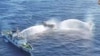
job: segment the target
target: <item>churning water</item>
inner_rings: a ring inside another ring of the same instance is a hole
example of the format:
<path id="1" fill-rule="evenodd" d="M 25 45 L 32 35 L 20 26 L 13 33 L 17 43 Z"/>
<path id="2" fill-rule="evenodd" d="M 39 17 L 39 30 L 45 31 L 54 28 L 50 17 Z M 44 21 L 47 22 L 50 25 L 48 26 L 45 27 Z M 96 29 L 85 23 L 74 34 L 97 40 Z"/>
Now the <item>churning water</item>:
<path id="1" fill-rule="evenodd" d="M 100 14 L 99 5 L 98 5 L 96 0 L 65 0 L 67 1 L 63 0 L 0 0 L 0 31 L 12 29 L 15 30 L 18 26 L 21 31 L 20 34 L 24 36 L 24 38 L 26 38 L 29 44 L 30 43 L 33 47 L 33 49 L 31 53 L 34 56 L 100 56 L 100 37 L 99 39 L 100 33 L 99 35 L 100 29 L 99 30 L 100 26 L 99 24 L 100 20 Z M 3 40 L 3 38 L 0 38 L 0 56 L 30 56 L 24 52 L 16 47 L 9 43 L 5 43 Z M 51 27 L 42 24 L 43 20 L 46 24 L 52 24 L 55 26 Z M 51 19 L 52 18 L 54 19 Z M 73 19 L 74 18 L 76 19 Z"/>

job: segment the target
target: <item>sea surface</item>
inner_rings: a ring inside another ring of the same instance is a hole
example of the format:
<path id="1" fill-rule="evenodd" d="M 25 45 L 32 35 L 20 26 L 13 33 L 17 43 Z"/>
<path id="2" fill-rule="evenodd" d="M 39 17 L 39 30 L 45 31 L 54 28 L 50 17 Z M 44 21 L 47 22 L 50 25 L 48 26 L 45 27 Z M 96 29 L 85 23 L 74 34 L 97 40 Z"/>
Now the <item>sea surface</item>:
<path id="1" fill-rule="evenodd" d="M 40 24 L 43 21 L 48 20 L 54 18 L 58 20 L 73 19 L 77 19 L 83 21 L 84 21 L 89 18 L 92 19 L 95 25 L 93 31 L 93 37 L 92 37 L 88 40 L 82 40 L 82 39 L 76 42 L 77 41 L 73 42 L 69 41 L 68 42 L 66 45 L 62 45 L 62 46 L 56 48 L 56 47 L 47 50 L 46 51 L 44 47 L 48 47 L 49 46 L 44 44 L 49 44 L 44 42 L 40 44 L 44 46 L 41 46 L 35 47 L 37 50 L 33 52 L 35 54 L 32 56 L 100 56 L 100 5 L 98 5 L 98 0 L 0 0 L 0 31 L 5 30 L 11 29 L 16 30 L 17 26 L 21 31 L 36 24 Z M 6 43 L 2 37 L 0 37 L 0 56 L 30 56 L 27 53 L 14 46 L 10 43 Z M 81 45 L 81 41 L 83 43 L 90 43 L 91 41 L 91 44 L 87 44 L 90 46 L 88 47 L 76 47 L 76 45 L 80 43 Z M 49 39 L 55 38 L 55 36 L 50 36 L 53 37 Z M 63 40 L 65 44 L 65 40 L 63 38 L 61 41 Z M 41 43 L 37 41 L 37 44 L 39 44 Z M 47 40 L 43 39 L 46 41 L 50 41 L 51 40 Z M 56 41 L 53 40 L 55 44 Z M 61 44 L 60 42 L 59 44 Z M 51 52 L 49 51 L 53 51 Z M 65 48 L 67 49 L 64 49 Z M 38 52 L 39 51 L 41 52 Z M 53 52 L 54 51 L 54 54 Z"/>

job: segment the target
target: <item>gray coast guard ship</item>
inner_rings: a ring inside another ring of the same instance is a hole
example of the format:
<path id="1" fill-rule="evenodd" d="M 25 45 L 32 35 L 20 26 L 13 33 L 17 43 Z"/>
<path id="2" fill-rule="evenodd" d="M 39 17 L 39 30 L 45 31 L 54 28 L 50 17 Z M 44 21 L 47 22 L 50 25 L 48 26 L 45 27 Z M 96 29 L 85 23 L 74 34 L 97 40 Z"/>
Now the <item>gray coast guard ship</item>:
<path id="1" fill-rule="evenodd" d="M 1 36 L 5 38 L 3 39 L 7 42 L 10 42 L 11 43 L 17 47 L 20 48 L 25 51 L 29 53 L 30 53 L 33 48 L 32 47 L 27 41 L 25 38 L 22 38 L 24 37 L 19 34 L 19 30 L 18 29 L 15 31 L 3 31 L 1 34 L 3 35 Z M 15 35 L 17 36 L 14 36 Z"/>
<path id="2" fill-rule="evenodd" d="M 31 54 L 31 56 L 32 56 L 32 52 L 33 48 L 30 43 L 28 43 L 26 38 L 23 37 L 20 33 L 19 29 L 17 27 L 17 30 L 13 30 L 3 31 L 1 32 L 3 39 L 4 37 L 5 42 L 9 42 L 16 46 L 16 47 L 20 48 L 25 51 Z M 47 27 L 52 28 L 55 26 L 52 24 L 44 23 L 43 21 L 43 25 Z"/>

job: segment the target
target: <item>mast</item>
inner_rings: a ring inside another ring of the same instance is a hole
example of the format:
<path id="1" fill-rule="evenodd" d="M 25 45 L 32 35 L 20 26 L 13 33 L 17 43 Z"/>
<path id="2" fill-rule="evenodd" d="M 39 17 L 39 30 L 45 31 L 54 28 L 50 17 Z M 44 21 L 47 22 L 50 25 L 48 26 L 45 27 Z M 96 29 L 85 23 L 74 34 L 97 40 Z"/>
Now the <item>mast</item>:
<path id="1" fill-rule="evenodd" d="M 20 33 L 18 26 L 16 30 L 17 36 L 18 37 L 20 37 L 19 31 Z"/>

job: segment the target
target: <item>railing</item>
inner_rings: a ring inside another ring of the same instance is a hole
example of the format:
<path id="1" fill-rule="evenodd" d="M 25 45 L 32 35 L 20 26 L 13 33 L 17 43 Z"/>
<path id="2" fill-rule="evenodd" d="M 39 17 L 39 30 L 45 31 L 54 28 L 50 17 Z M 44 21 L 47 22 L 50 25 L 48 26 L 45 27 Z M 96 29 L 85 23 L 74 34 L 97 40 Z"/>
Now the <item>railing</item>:
<path id="1" fill-rule="evenodd" d="M 30 46 L 27 42 L 26 44 L 22 44 L 22 48 L 24 48 L 28 50 L 32 50 L 31 44 Z"/>

